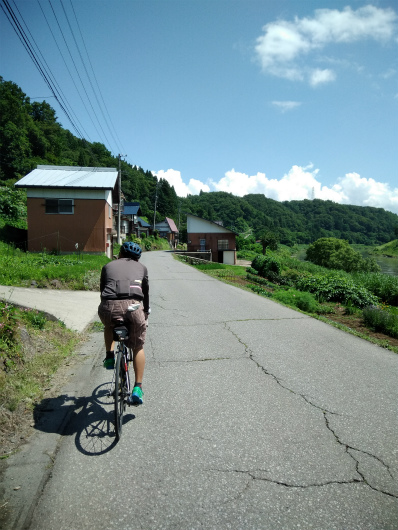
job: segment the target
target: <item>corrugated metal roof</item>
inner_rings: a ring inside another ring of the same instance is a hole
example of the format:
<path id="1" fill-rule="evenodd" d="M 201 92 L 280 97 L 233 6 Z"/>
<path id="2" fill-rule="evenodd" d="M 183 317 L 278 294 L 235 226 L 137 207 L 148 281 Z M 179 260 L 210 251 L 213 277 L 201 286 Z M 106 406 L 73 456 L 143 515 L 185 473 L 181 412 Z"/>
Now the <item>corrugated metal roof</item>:
<path id="1" fill-rule="evenodd" d="M 175 224 L 174 220 L 173 220 L 170 218 L 166 217 L 166 220 L 169 225 L 170 228 L 172 232 L 176 232 L 177 233 L 179 232 L 176 225 Z"/>
<path id="2" fill-rule="evenodd" d="M 70 166 L 47 166 L 39 165 L 36 169 L 32 171 L 15 184 L 16 187 L 44 187 L 49 188 L 64 187 L 68 188 L 111 189 L 115 187 L 118 173 L 115 168 L 76 167 Z"/>
<path id="3" fill-rule="evenodd" d="M 130 203 L 126 202 L 124 203 L 123 214 L 128 215 L 137 215 L 137 214 L 140 209 L 140 203 L 136 202 L 132 202 Z"/>
<path id="4" fill-rule="evenodd" d="M 138 217 L 138 221 L 143 228 L 149 228 L 152 226 L 141 218 L 139 217 Z"/>

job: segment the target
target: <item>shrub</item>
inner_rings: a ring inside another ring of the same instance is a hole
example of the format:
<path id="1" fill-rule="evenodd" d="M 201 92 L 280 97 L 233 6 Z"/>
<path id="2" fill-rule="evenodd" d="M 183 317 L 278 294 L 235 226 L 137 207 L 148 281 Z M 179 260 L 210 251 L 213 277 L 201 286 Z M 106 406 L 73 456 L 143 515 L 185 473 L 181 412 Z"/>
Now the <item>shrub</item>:
<path id="1" fill-rule="evenodd" d="M 287 305 L 299 308 L 301 310 L 306 312 L 313 313 L 317 312 L 319 305 L 314 296 L 307 292 L 301 292 L 294 289 L 290 289 L 288 290 L 279 290 L 273 294 L 273 298 Z"/>
<path id="2" fill-rule="evenodd" d="M 398 306 L 398 277 L 386 274 L 376 273 L 354 273 L 352 276 L 355 281 L 360 284 L 386 303 L 394 306 Z"/>
<path id="3" fill-rule="evenodd" d="M 376 331 L 384 333 L 394 338 L 398 338 L 398 315 L 391 312 L 380 307 L 373 305 L 363 308 L 363 318 L 366 325 L 372 328 Z"/>
<path id="4" fill-rule="evenodd" d="M 348 241 L 331 237 L 333 238 L 320 238 L 308 247 L 306 254 L 307 259 L 318 265 L 331 269 L 337 269 L 344 270 L 348 272 L 358 271 L 371 272 L 379 272 L 380 268 L 373 258 L 363 258 L 360 253 L 356 251 L 349 245 Z"/>
<path id="5" fill-rule="evenodd" d="M 379 299 L 363 287 L 358 285 L 347 275 L 336 273 L 332 273 L 328 275 L 311 275 L 303 276 L 295 282 L 296 288 L 303 291 L 307 291 L 314 294 L 319 301 L 332 301 L 341 302 L 347 304 L 351 303 L 353 305 L 360 308 L 370 305 L 376 305 Z"/>
<path id="6" fill-rule="evenodd" d="M 280 279 L 282 268 L 280 261 L 273 255 L 263 256 L 258 254 L 252 263 L 252 267 L 263 277 L 267 277 L 271 281 L 278 282 Z"/>

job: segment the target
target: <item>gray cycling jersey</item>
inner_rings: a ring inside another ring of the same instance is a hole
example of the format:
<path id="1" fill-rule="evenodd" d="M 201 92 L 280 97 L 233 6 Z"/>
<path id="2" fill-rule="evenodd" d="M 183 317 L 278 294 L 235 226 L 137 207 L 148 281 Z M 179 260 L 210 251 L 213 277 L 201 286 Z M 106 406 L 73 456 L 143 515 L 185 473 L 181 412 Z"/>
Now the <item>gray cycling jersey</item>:
<path id="1" fill-rule="evenodd" d="M 142 300 L 144 305 L 144 311 L 148 312 L 149 306 L 149 285 L 147 268 L 139 262 L 129 258 L 120 258 L 109 263 L 102 268 L 100 284 L 101 300 L 114 300 L 133 299 Z"/>

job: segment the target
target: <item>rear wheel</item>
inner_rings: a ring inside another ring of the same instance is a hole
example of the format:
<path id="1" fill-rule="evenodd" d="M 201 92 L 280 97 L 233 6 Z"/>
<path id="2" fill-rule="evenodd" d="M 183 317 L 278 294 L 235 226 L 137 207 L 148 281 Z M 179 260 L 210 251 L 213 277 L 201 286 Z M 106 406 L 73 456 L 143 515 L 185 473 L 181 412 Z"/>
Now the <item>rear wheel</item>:
<path id="1" fill-rule="evenodd" d="M 115 431 L 117 440 L 119 440 L 121 436 L 122 432 L 123 419 L 123 415 L 125 408 L 125 396 L 126 376 L 124 368 L 124 364 L 122 348 L 120 348 L 117 355 L 115 371 L 115 400 L 114 404 L 115 420 Z"/>

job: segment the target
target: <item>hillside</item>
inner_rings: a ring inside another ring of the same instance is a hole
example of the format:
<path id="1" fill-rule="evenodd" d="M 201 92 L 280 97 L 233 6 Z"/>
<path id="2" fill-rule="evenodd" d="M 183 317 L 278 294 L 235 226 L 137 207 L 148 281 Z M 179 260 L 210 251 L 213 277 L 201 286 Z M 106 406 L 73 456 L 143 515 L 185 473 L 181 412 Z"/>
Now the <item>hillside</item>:
<path id="1" fill-rule="evenodd" d="M 307 244 L 321 237 L 333 237 L 346 239 L 351 243 L 370 245 L 381 245 L 393 240 L 398 229 L 398 215 L 377 208 L 342 205 L 331 201 L 311 200 L 279 202 L 259 194 L 252 194 L 240 197 L 224 192 L 210 192 L 184 198 L 178 198 L 173 186 L 164 180 L 159 181 L 151 172 L 121 161 L 122 189 L 127 201 L 140 201 L 142 215 L 153 223 L 155 198 L 157 193 L 156 222 L 161 221 L 165 216 L 173 218 L 178 224 L 179 218 L 182 237 L 186 234 L 186 223 L 184 213 L 191 213 L 212 220 L 222 220 L 224 225 L 239 233 L 252 234 L 258 239 L 264 230 L 273 230 L 281 242 L 288 245 L 299 243 Z M 5 222 L 23 227 L 23 192 L 14 190 L 13 184 L 39 164 L 109 167 L 118 167 L 118 159 L 100 142 L 91 143 L 74 135 L 60 125 L 52 107 L 46 102 L 32 102 L 17 85 L 0 77 L 0 147 L 2 155 L 0 159 L 0 218 Z"/>

